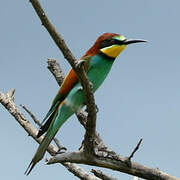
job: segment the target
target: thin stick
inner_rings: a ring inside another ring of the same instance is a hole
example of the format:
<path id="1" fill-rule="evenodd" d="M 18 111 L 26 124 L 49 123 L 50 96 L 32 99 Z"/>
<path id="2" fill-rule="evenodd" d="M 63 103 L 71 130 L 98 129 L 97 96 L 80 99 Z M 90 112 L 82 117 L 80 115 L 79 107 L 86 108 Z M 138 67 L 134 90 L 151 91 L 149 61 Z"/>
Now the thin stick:
<path id="1" fill-rule="evenodd" d="M 131 154 L 128 158 L 130 161 L 131 159 L 134 155 L 137 150 L 138 150 L 143 139 L 141 138 L 136 146 Z"/>
<path id="2" fill-rule="evenodd" d="M 87 123 L 86 125 L 85 144 L 85 152 L 86 150 L 88 154 L 94 152 L 94 141 L 96 125 L 96 108 L 94 96 L 92 91 L 92 87 L 84 70 L 81 65 L 81 62 L 76 61 L 76 60 L 72 53 L 66 44 L 64 40 L 60 34 L 59 34 L 46 15 L 44 10 L 42 8 L 38 0 L 30 0 L 31 3 L 39 17 L 42 23 L 42 24 L 47 30 L 56 44 L 59 48 L 76 73 L 82 85 L 84 91 L 85 97 L 88 113 Z"/>

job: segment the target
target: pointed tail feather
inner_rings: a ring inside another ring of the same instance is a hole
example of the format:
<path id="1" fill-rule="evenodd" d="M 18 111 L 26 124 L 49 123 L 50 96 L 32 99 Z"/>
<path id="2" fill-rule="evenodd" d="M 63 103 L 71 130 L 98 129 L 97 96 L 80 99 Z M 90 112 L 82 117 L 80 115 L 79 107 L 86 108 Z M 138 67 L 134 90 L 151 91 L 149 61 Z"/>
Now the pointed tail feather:
<path id="1" fill-rule="evenodd" d="M 31 162 L 26 170 L 24 174 L 27 175 L 29 175 L 32 170 L 36 164 L 38 162 L 34 163 L 32 160 Z"/>
<path id="2" fill-rule="evenodd" d="M 47 149 L 47 148 L 52 140 L 53 138 L 54 137 L 50 138 L 49 137 L 48 138 L 49 134 L 48 132 L 43 139 L 36 152 L 27 169 L 24 174 L 27 175 L 29 175 L 32 170 L 37 163 L 42 159 Z"/>
<path id="3" fill-rule="evenodd" d="M 29 175 L 32 170 L 37 163 L 42 159 L 47 149 L 47 148 L 52 140 L 56 133 L 54 133 L 54 135 L 49 138 L 50 131 L 48 132 L 47 133 L 39 146 L 32 160 L 24 174 Z"/>
<path id="4" fill-rule="evenodd" d="M 37 163 L 42 159 L 50 143 L 56 134 L 59 129 L 62 125 L 73 113 L 73 111 L 69 107 L 65 105 L 63 106 L 64 103 L 62 102 L 59 107 L 61 109 L 57 109 L 54 115 L 53 120 L 51 120 L 51 122 L 46 134 L 38 148 L 33 158 L 26 171 L 25 172 L 26 175 L 29 175 L 32 170 Z"/>

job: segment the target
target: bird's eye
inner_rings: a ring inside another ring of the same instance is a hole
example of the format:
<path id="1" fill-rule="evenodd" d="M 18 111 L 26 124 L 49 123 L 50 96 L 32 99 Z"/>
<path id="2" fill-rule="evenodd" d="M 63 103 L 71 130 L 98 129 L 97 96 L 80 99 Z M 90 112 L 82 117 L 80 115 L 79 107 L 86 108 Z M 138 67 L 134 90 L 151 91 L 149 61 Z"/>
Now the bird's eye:
<path id="1" fill-rule="evenodd" d="M 116 39 L 111 39 L 110 42 L 111 45 L 116 44 Z"/>
<path id="2" fill-rule="evenodd" d="M 107 40 L 103 40 L 100 44 L 100 49 L 106 47 L 116 44 L 116 40 L 114 39 L 105 39 Z"/>

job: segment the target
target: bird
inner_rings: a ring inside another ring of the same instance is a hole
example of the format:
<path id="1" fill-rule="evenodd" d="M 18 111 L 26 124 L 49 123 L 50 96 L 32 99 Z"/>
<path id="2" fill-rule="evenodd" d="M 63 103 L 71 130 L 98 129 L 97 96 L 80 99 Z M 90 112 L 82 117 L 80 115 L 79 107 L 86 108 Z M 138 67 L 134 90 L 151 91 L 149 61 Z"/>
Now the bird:
<path id="1" fill-rule="evenodd" d="M 46 133 L 36 152 L 24 174 L 29 175 L 32 170 L 37 163 L 42 159 L 50 143 L 60 128 L 67 119 L 72 115 L 77 112 L 86 105 L 85 98 L 82 86 L 78 79 L 78 77 L 74 69 L 71 69 L 65 78 L 56 96 L 55 97 L 49 110 L 42 122 L 42 125 L 38 131 L 37 138 L 41 136 Z M 147 42 L 146 40 L 138 39 L 127 39 L 122 35 L 115 33 L 104 33 L 97 39 L 93 45 L 78 61 L 84 61 L 84 68 L 87 74 L 88 78 L 92 85 L 92 91 L 94 92 L 98 89 L 105 79 L 110 71 L 113 64 L 118 55 L 130 44 L 138 43 L 143 42 Z"/>

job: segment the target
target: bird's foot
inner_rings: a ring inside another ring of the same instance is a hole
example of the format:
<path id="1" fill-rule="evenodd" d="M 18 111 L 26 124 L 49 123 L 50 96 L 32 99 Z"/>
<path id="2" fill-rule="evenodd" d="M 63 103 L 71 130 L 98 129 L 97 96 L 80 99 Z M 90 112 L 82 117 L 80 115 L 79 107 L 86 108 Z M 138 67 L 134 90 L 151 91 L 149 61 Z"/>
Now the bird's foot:
<path id="1" fill-rule="evenodd" d="M 80 68 L 85 64 L 86 60 L 85 60 L 81 59 L 83 60 L 78 60 L 77 65 L 78 68 Z"/>
<path id="2" fill-rule="evenodd" d="M 82 91 L 83 89 L 83 87 L 81 85 L 78 89 L 78 91 Z"/>
<path id="3" fill-rule="evenodd" d="M 92 89 L 92 91 L 94 87 L 92 83 L 90 82 L 89 81 L 90 87 Z"/>
<path id="4" fill-rule="evenodd" d="M 99 111 L 99 109 L 97 105 L 96 106 L 96 113 L 100 112 Z M 85 112 L 88 112 L 86 107 Z"/>
<path id="5" fill-rule="evenodd" d="M 99 109 L 97 105 L 96 106 L 96 113 L 100 112 L 99 111 Z"/>

